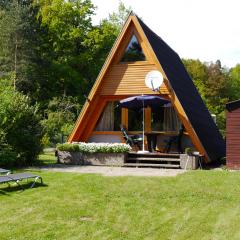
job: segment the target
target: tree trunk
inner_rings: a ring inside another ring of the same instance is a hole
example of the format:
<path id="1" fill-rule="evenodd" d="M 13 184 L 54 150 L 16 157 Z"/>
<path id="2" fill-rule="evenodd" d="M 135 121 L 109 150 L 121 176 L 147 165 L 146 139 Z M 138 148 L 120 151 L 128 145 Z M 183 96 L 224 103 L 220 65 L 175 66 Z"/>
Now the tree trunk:
<path id="1" fill-rule="evenodd" d="M 17 70 L 17 58 L 18 44 L 18 38 L 16 34 L 15 46 L 14 53 L 14 71 L 13 86 L 14 90 L 16 90 L 16 84 Z"/>

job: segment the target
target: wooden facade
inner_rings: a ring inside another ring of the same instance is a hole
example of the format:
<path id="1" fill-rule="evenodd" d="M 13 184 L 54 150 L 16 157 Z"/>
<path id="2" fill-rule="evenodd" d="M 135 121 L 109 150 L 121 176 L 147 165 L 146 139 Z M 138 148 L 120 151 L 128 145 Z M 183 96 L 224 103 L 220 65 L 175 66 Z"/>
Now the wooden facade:
<path id="1" fill-rule="evenodd" d="M 111 101 L 117 101 L 131 96 L 145 94 L 156 94 L 170 100 L 178 116 L 186 130 L 186 134 L 190 139 L 195 149 L 203 155 L 206 161 L 210 160 L 209 156 L 191 123 L 178 96 L 176 94 L 164 70 L 139 22 L 139 19 L 132 13 L 127 20 L 111 51 L 110 52 L 102 69 L 97 79 L 79 116 L 75 126 L 67 142 L 80 141 L 89 141 L 92 137 L 99 138 L 104 137 L 108 138 L 109 135 L 121 137 L 121 131 L 109 132 L 95 132 L 94 129 L 99 118 L 107 103 Z M 120 61 L 133 35 L 136 37 L 146 57 L 145 61 L 125 62 Z M 152 70 L 158 70 L 163 74 L 164 81 L 160 88 L 159 92 L 154 92 L 146 86 L 144 81 L 147 73 Z M 145 123 L 145 130 L 151 131 L 150 120 L 151 122 L 151 110 L 145 109 L 146 116 Z M 121 123 L 128 125 L 128 109 L 122 109 L 121 119 Z M 174 69 L 174 65 L 170 67 Z M 178 81 L 181 81 L 180 76 Z"/>
<path id="2" fill-rule="evenodd" d="M 227 104 L 226 123 L 226 160 L 227 168 L 230 169 L 240 169 L 240 105 L 240 100 Z"/>

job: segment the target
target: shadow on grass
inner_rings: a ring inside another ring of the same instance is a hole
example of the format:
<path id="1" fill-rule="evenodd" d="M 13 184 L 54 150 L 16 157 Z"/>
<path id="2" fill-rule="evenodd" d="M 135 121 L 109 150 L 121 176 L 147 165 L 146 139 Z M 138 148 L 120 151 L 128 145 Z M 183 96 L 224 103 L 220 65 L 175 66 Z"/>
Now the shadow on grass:
<path id="1" fill-rule="evenodd" d="M 44 183 L 42 184 L 38 182 L 35 183 L 34 187 L 31 188 L 31 187 L 33 183 L 34 182 L 29 182 L 27 183 L 18 185 L 14 183 L 8 184 L 4 184 L 7 185 L 5 188 L 0 188 L 0 195 L 9 195 L 8 193 L 14 192 L 18 191 L 16 192 L 23 192 L 28 189 L 33 189 L 41 187 L 48 187 L 48 185 Z"/>

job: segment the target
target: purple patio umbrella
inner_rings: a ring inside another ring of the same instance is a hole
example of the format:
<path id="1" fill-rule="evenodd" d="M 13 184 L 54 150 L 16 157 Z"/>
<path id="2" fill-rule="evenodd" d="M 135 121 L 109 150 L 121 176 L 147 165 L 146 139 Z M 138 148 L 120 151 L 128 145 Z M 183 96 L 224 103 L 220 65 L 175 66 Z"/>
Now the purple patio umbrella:
<path id="1" fill-rule="evenodd" d="M 158 96 L 150 95 L 137 95 L 139 96 L 135 96 L 124 99 L 120 101 L 118 106 L 120 107 L 127 108 L 135 110 L 142 108 L 143 109 L 149 106 L 150 107 L 160 107 L 170 103 L 170 101 Z M 144 114 L 144 110 L 143 113 L 143 144 L 144 142 L 144 121 L 145 117 Z M 138 151 L 142 153 L 147 152 L 144 148 L 144 143 L 142 151 Z"/>

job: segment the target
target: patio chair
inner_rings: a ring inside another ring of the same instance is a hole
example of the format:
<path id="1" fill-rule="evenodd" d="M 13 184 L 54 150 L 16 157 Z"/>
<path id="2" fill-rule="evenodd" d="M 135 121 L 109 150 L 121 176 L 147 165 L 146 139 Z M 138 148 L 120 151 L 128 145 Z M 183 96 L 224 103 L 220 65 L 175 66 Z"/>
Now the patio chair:
<path id="1" fill-rule="evenodd" d="M 143 140 L 142 136 L 138 135 L 130 135 L 128 134 L 125 126 L 121 124 L 120 127 L 121 131 L 123 135 L 124 140 L 125 138 L 126 143 L 130 145 L 131 146 L 135 145 L 140 149 L 142 149 Z"/>
<path id="2" fill-rule="evenodd" d="M 34 174 L 25 172 L 26 173 L 7 174 L 9 175 L 0 176 L 0 184 L 3 183 L 8 183 L 10 185 L 9 183 L 12 182 L 16 183 L 19 186 L 23 189 L 19 182 L 23 180 L 33 179 L 34 180 L 30 187 L 31 188 L 33 188 L 38 180 L 40 180 L 40 183 L 43 184 L 43 182 L 42 177 L 39 176 Z"/>

